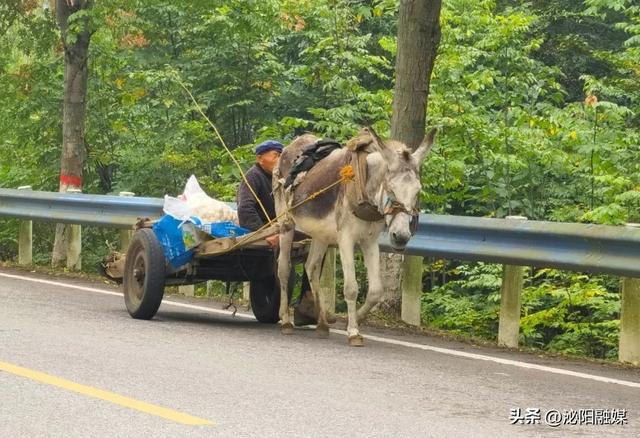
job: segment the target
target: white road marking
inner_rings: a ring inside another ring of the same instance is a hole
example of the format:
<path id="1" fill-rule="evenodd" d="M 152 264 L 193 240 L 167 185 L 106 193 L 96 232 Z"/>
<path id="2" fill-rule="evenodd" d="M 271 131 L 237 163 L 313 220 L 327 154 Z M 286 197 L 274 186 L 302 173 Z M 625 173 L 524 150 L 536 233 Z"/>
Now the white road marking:
<path id="1" fill-rule="evenodd" d="M 72 284 L 29 277 L 9 274 L 4 273 L 0 273 L 0 276 L 15 279 L 45 284 L 72 289 L 80 290 L 88 292 L 114 296 L 122 297 L 124 293 L 111 291 L 102 289 L 76 285 Z M 227 315 L 230 315 L 234 312 L 220 309 L 214 309 L 209 307 L 187 304 L 164 299 L 161 303 L 179 307 L 203 311 L 211 313 Z M 236 313 L 236 317 L 251 319 L 255 319 L 252 315 Z"/>
<path id="2" fill-rule="evenodd" d="M 527 369 L 532 369 L 540 371 L 599 381 L 600 382 L 617 384 L 636 388 L 640 388 L 640 383 L 616 379 L 562 369 L 507 359 L 448 349 L 427 345 L 369 335 L 363 335 L 364 338 L 380 342 L 440 353 L 455 356 L 478 360 L 489 361 L 505 365 L 514 366 Z M 337 330 L 331 330 L 334 332 L 347 335 L 347 331 Z"/>
<path id="3" fill-rule="evenodd" d="M 435 352 L 443 354 L 477 360 L 488 361 L 505 365 L 580 378 L 606 383 L 615 384 L 635 388 L 640 388 L 640 382 L 627 381 L 568 370 L 513 360 L 455 350 L 371 335 L 362 335 L 366 339 L 383 343 L 401 346 L 409 348 Z M 3 273 L 0 273 L 0 277 L 3 277 L 85 291 L 89 292 L 122 297 L 122 293 L 96 288 L 81 286 L 72 284 Z M 231 311 L 223 310 L 177 302 L 165 299 L 162 303 L 168 305 L 202 311 L 215 314 L 232 315 Z M 237 318 L 255 319 L 252 315 L 236 313 Z M 347 336 L 347 332 L 343 330 L 331 329 L 332 333 Z"/>

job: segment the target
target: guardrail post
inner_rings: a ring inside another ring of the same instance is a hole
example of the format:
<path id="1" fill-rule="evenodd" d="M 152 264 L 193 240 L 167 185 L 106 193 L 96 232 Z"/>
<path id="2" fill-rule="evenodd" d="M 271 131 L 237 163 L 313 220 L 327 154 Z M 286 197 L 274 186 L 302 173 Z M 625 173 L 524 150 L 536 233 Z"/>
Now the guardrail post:
<path id="1" fill-rule="evenodd" d="M 73 270 L 81 270 L 81 225 L 72 224 L 70 227 L 68 244 L 67 251 L 67 257 L 66 264 L 68 269 Z M 81 189 L 68 189 L 67 192 L 74 194 L 81 193 Z"/>
<path id="2" fill-rule="evenodd" d="M 623 278 L 621 282 L 621 301 L 620 322 L 619 345 L 619 352 L 618 359 L 622 362 L 629 362 L 635 365 L 640 365 L 640 278 Z M 640 228 L 640 224 L 625 224 L 630 227 Z"/>
<path id="3" fill-rule="evenodd" d="M 122 253 L 126 253 L 131 239 L 133 234 L 133 229 L 121 229 L 119 232 L 120 236 L 120 247 Z M 126 197 L 134 197 L 136 193 L 123 191 L 124 192 L 119 192 L 119 196 Z M 133 228 L 133 223 L 131 227 Z"/>
<path id="4" fill-rule="evenodd" d="M 179 293 L 180 293 L 188 297 L 194 297 L 195 295 L 195 285 L 191 284 L 193 285 L 182 285 L 178 287 Z"/>
<path id="5" fill-rule="evenodd" d="M 501 292 L 501 298 L 499 320 L 498 344 L 512 348 L 518 348 L 520 322 L 521 304 L 521 294 L 523 286 L 524 272 L 524 266 L 504 265 Z M 525 220 L 528 218 L 521 216 L 507 216 L 506 219 L 521 220 Z"/>
<path id="6" fill-rule="evenodd" d="M 336 287 L 335 283 L 336 279 L 336 247 L 329 247 L 326 252 L 323 267 L 320 278 L 320 287 L 324 289 L 325 301 L 325 310 L 330 313 L 335 313 L 336 299 Z"/>
<path id="7" fill-rule="evenodd" d="M 405 256 L 403 263 L 402 283 L 401 316 L 402 321 L 408 324 L 417 326 L 421 326 L 421 308 L 422 286 L 423 257 L 419 256 Z"/>
<path id="8" fill-rule="evenodd" d="M 214 283 L 213 280 L 210 280 L 206 281 L 206 295 L 207 297 L 211 297 L 213 294 Z"/>
<path id="9" fill-rule="evenodd" d="M 249 303 L 250 301 L 250 282 L 243 282 L 242 284 L 243 296 L 243 300 L 245 303 Z"/>
<path id="10" fill-rule="evenodd" d="M 18 263 L 20 265 L 32 265 L 32 221 L 28 220 L 20 221 L 19 232 Z M 17 190 L 32 190 L 32 186 L 20 186 Z"/>
<path id="11" fill-rule="evenodd" d="M 640 366 L 640 278 L 622 278 L 621 305 L 619 344 L 619 361 L 624 362 L 629 362 Z"/>

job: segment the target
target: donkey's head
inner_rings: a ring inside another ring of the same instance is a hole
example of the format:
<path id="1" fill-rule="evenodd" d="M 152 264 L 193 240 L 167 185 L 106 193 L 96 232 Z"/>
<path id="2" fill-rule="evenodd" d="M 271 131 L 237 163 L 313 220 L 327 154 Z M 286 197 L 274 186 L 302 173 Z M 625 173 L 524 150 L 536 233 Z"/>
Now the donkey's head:
<path id="1" fill-rule="evenodd" d="M 424 138 L 419 147 L 413 152 L 403 143 L 391 140 L 383 141 L 370 129 L 372 135 L 387 165 L 387 171 L 383 179 L 383 196 L 382 205 L 388 230 L 390 243 L 394 249 L 403 250 L 411 237 L 415 233 L 418 217 L 418 210 L 417 205 L 421 187 L 419 170 L 422 163 L 433 145 L 435 130 L 430 131 Z"/>

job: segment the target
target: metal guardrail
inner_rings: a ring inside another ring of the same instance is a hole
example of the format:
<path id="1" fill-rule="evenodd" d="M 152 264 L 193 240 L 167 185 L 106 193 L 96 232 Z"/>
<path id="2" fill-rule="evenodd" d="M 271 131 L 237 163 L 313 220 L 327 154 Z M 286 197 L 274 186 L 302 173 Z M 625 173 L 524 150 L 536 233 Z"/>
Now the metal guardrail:
<path id="1" fill-rule="evenodd" d="M 5 216 L 27 220 L 55 222 L 95 226 L 121 228 L 132 228 L 139 217 L 157 218 L 163 215 L 163 199 L 143 197 L 126 197 L 110 195 L 95 195 L 76 193 L 67 193 L 34 191 L 11 189 L 0 189 L 0 216 Z"/>
<path id="2" fill-rule="evenodd" d="M 421 214 L 418 229 L 404 253 L 416 255 L 541 267 L 552 267 L 572 270 L 611 274 L 627 277 L 640 277 L 640 230 L 633 227 L 622 227 L 509 219 L 499 219 Z M 161 216 L 163 200 L 158 198 L 128 197 L 0 189 L 0 216 L 39 221 L 45 221 L 120 228 L 131 228 L 139 217 L 157 218 Z M 384 233 L 380 239 L 381 251 L 391 251 L 387 237 Z"/>
<path id="3" fill-rule="evenodd" d="M 512 219 L 503 219 L 421 214 L 418 229 L 405 250 L 407 254 L 462 260 L 481 261 L 517 265 L 558 268 L 569 270 L 618 275 L 625 277 L 640 277 L 640 229 L 629 226 L 612 226 Z M 389 251 L 388 238 L 385 234 L 380 239 L 381 250 Z"/>

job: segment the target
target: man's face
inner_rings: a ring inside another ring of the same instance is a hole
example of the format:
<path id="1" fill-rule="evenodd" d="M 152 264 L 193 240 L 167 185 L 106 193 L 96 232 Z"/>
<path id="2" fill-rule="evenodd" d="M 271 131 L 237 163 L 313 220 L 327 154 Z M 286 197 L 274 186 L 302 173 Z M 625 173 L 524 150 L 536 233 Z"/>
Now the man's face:
<path id="1" fill-rule="evenodd" d="M 256 159 L 257 162 L 266 172 L 271 174 L 274 168 L 280 157 L 280 152 L 275 150 L 271 150 L 257 156 Z"/>

